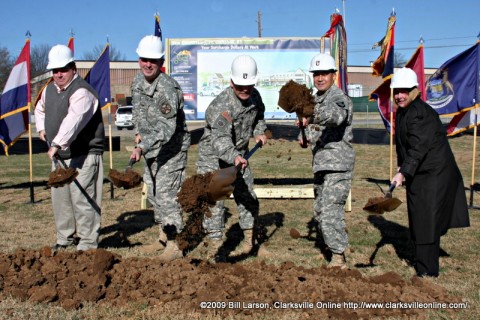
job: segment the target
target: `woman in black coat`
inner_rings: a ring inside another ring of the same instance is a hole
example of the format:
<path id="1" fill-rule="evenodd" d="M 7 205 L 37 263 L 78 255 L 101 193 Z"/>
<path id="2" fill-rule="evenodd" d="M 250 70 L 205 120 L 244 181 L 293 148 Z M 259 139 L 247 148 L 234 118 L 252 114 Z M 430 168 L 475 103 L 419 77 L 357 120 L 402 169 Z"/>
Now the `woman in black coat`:
<path id="1" fill-rule="evenodd" d="M 407 203 L 410 233 L 415 247 L 415 257 L 414 266 L 418 276 L 438 276 L 439 266 L 440 237 L 446 233 L 449 228 L 469 227 L 469 220 L 467 202 L 462 177 L 447 139 L 445 130 L 436 111 L 420 99 L 420 92 L 417 88 L 418 84 L 417 77 L 414 71 L 408 68 L 403 68 L 395 71 L 391 85 L 397 110 L 395 125 L 395 137 L 398 167 L 398 171 L 391 181 L 398 186 L 405 184 L 407 192 Z"/>

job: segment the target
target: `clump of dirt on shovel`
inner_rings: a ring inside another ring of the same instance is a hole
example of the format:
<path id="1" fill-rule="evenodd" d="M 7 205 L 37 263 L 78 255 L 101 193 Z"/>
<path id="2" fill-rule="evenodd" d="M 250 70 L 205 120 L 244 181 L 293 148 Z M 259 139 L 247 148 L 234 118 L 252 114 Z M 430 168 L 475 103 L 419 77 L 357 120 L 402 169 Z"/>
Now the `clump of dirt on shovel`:
<path id="1" fill-rule="evenodd" d="M 279 95 L 278 105 L 284 110 L 289 113 L 295 112 L 298 116 L 303 117 L 309 117 L 313 115 L 315 103 L 312 94 L 312 89 L 308 89 L 305 85 L 301 85 L 290 79 L 280 90 Z"/>
<path id="2" fill-rule="evenodd" d="M 47 184 L 50 187 L 62 187 L 67 184 L 71 183 L 77 177 L 78 173 L 78 171 L 74 168 L 65 168 L 57 167 L 56 169 L 49 174 L 49 178 Z"/>
<path id="3" fill-rule="evenodd" d="M 188 212 L 198 212 L 202 213 L 208 217 L 211 217 L 210 207 L 215 204 L 208 201 L 207 191 L 211 180 L 213 175 L 212 171 L 207 173 L 195 175 L 188 178 L 184 181 L 180 190 L 177 195 L 178 199 L 183 211 Z"/>
<path id="4" fill-rule="evenodd" d="M 382 214 L 384 213 L 384 211 L 378 204 L 384 201 L 386 199 L 383 197 L 376 197 L 372 198 L 369 198 L 363 209 L 371 213 L 375 213 Z"/>
<path id="5" fill-rule="evenodd" d="M 142 179 L 140 175 L 132 169 L 127 169 L 124 173 L 114 169 L 110 169 L 109 172 L 108 176 L 109 178 L 116 187 L 127 189 L 133 188 L 139 185 L 140 185 Z"/>

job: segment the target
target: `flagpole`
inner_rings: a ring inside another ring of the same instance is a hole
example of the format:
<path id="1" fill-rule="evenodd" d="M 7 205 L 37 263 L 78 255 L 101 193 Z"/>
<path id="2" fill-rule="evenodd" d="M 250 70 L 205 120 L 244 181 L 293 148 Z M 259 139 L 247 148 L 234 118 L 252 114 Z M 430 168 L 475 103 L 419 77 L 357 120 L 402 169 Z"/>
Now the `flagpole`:
<path id="1" fill-rule="evenodd" d="M 393 90 L 394 89 L 390 88 L 390 182 L 393 178 L 393 125 L 394 127 L 393 118 Z"/>
<path id="2" fill-rule="evenodd" d="M 475 105 L 475 121 L 474 132 L 473 149 L 471 178 L 470 191 L 470 201 L 469 206 L 470 208 L 474 208 L 473 203 L 473 196 L 475 180 L 475 170 L 476 148 L 477 132 L 477 128 L 478 106 L 474 101 Z"/>
<path id="3" fill-rule="evenodd" d="M 109 152 L 110 170 L 114 169 L 113 168 L 113 164 L 112 147 L 112 127 L 111 123 L 112 123 L 111 117 L 112 119 L 111 110 L 111 103 L 109 103 L 108 108 L 109 129 Z M 114 199 L 114 186 L 112 181 L 110 181 L 110 193 L 111 199 Z"/>
<path id="4" fill-rule="evenodd" d="M 30 188 L 30 204 L 34 204 L 35 200 L 34 199 L 34 195 L 33 174 L 33 164 L 32 143 L 31 122 L 31 101 L 28 101 L 27 105 L 28 109 L 28 134 L 29 156 L 29 166 L 30 170 L 29 174 Z M 31 34 L 28 30 L 27 33 L 27 38 L 29 42 L 30 40 Z M 28 79 L 28 83 L 26 84 L 30 87 L 30 79 Z M 28 72 L 28 77 L 30 77 L 30 72 Z M 30 51 L 29 53 L 29 60 L 30 58 Z M 28 97 L 28 100 L 30 100 L 30 97 Z"/>
<path id="5" fill-rule="evenodd" d="M 30 203 L 32 204 L 35 202 L 34 197 L 33 173 L 33 163 L 32 158 L 33 160 L 32 149 L 32 141 L 31 124 L 30 120 L 31 116 L 31 104 L 32 103 L 28 102 L 28 136 L 29 152 L 29 156 L 30 176 Z"/>

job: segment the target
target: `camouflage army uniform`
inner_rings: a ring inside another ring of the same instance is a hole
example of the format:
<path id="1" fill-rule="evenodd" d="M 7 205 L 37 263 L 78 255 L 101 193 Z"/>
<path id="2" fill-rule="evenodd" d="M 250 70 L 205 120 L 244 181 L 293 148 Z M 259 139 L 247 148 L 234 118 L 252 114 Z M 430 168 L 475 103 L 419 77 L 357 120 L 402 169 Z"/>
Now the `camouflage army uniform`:
<path id="1" fill-rule="evenodd" d="M 142 141 L 136 145 L 141 148 L 145 159 L 144 181 L 148 187 L 147 199 L 153 204 L 155 223 L 161 223 L 164 227 L 170 225 L 176 227 L 176 232 L 180 232 L 184 226 L 181 214 L 181 208 L 177 200 L 177 194 L 184 180 L 187 160 L 187 152 L 190 145 L 190 135 L 187 130 L 184 111 L 183 94 L 179 85 L 176 81 L 162 72 L 152 83 L 148 83 L 142 74 L 137 75 L 132 84 L 133 122 L 137 131 L 141 136 Z"/>
<path id="2" fill-rule="evenodd" d="M 344 214 L 344 206 L 351 187 L 355 157 L 355 153 L 351 144 L 353 136 L 352 127 L 353 105 L 350 99 L 337 86 L 333 85 L 322 95 L 316 93 L 314 115 L 310 118 L 306 133 L 311 145 L 313 156 L 314 188 L 315 197 L 314 204 L 314 215 L 322 232 L 326 244 L 333 253 L 343 253 L 348 244 Z"/>
<path id="3" fill-rule="evenodd" d="M 238 155 L 243 156 L 247 153 L 249 141 L 252 136 L 263 135 L 267 129 L 264 119 L 265 107 L 258 91 L 254 89 L 249 99 L 243 102 L 236 96 L 234 90 L 230 87 L 220 93 L 211 103 L 207 109 L 205 118 L 206 124 L 204 133 L 199 143 L 198 173 L 202 174 L 234 165 L 234 160 Z M 244 230 L 254 228 L 254 219 L 258 216 L 259 208 L 259 203 L 253 188 L 253 175 L 249 166 L 243 170 L 239 172 L 233 193 L 239 214 L 239 226 Z M 204 220 L 203 225 L 211 238 L 218 238 L 222 236 L 224 225 L 224 201 L 218 201 L 215 206 L 211 208 L 212 217 Z"/>

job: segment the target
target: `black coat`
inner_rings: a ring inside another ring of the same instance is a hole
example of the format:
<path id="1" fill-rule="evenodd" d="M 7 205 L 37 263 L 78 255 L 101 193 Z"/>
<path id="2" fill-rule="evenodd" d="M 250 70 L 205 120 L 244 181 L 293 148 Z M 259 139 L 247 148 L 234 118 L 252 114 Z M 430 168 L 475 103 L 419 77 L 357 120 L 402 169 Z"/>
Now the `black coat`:
<path id="1" fill-rule="evenodd" d="M 426 244 L 436 241 L 451 228 L 468 227 L 469 223 L 468 209 L 463 180 L 446 136 L 445 130 L 436 111 L 418 97 L 406 108 L 398 108 L 395 122 L 396 126 L 396 133 L 395 137 L 398 165 L 406 180 L 408 216 L 412 240 L 417 244 Z"/>

